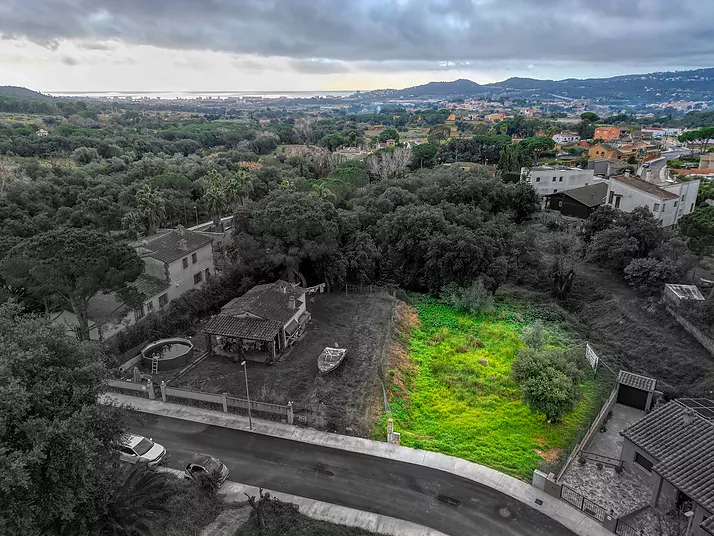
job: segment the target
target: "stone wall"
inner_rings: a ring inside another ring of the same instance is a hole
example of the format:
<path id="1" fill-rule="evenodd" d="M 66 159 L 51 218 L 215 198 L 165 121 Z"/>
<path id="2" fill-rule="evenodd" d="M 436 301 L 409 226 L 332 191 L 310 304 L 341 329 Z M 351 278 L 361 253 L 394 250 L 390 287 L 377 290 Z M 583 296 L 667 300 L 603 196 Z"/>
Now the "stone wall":
<path id="1" fill-rule="evenodd" d="M 714 355 L 714 340 L 703 332 L 703 331 L 672 308 L 668 306 L 667 309 L 669 312 L 686 331 L 690 333 L 699 343 L 713 355 Z"/>

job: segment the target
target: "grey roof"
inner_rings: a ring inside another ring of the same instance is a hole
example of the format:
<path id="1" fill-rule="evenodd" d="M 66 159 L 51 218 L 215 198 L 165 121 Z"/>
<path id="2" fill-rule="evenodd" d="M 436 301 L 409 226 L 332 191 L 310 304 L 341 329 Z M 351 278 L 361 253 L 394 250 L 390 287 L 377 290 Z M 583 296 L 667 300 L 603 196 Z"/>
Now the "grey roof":
<path id="1" fill-rule="evenodd" d="M 705 530 L 710 534 L 714 536 L 714 516 L 711 516 L 703 522 L 700 526 L 701 528 Z"/>
<path id="2" fill-rule="evenodd" d="M 135 287 L 139 293 L 143 294 L 146 298 L 150 298 L 159 294 L 170 286 L 169 282 L 142 273 L 131 285 Z"/>
<path id="3" fill-rule="evenodd" d="M 678 195 L 663 189 L 653 184 L 633 176 L 619 175 L 611 177 L 612 179 L 644 192 L 657 197 L 663 200 L 670 200 L 679 199 Z"/>
<path id="4" fill-rule="evenodd" d="M 607 182 L 602 181 L 595 184 L 564 191 L 563 195 L 569 197 L 590 208 L 599 206 L 604 203 L 607 194 L 608 186 Z"/>
<path id="5" fill-rule="evenodd" d="M 618 383 L 624 385 L 646 391 L 654 391 L 656 387 L 656 380 L 654 379 L 629 372 L 620 370 L 618 379 Z"/>
<path id="6" fill-rule="evenodd" d="M 658 461 L 652 469 L 695 501 L 710 511 L 714 511 L 714 421 L 703 417 L 678 400 L 674 400 L 658 408 L 624 431 L 621 434 Z"/>
<path id="7" fill-rule="evenodd" d="M 270 341 L 296 313 L 296 309 L 300 307 L 304 298 L 305 289 L 280 280 L 274 283 L 257 285 L 243 295 L 232 300 L 222 308 L 221 313 L 208 323 L 204 329 L 205 333 L 246 339 Z M 291 296 L 295 301 L 295 309 L 290 308 L 289 304 Z"/>
<path id="8" fill-rule="evenodd" d="M 137 251 L 141 257 L 151 257 L 163 262 L 168 263 L 189 255 L 204 246 L 212 242 L 212 238 L 184 229 L 178 229 L 162 233 L 131 244 Z M 181 240 L 185 240 L 185 246 L 183 249 Z"/>
<path id="9" fill-rule="evenodd" d="M 204 333 L 234 338 L 264 341 L 270 341 L 274 339 L 282 327 L 281 323 L 275 321 L 263 319 L 234 317 L 221 314 L 212 319 L 203 329 Z"/>

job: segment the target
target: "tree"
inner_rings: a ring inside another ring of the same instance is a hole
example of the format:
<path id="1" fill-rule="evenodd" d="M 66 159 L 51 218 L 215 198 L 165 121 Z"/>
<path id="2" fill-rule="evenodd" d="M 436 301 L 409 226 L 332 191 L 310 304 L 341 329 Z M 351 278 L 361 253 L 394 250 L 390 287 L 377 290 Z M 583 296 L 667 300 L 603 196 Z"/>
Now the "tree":
<path id="1" fill-rule="evenodd" d="M 383 143 L 390 139 L 394 140 L 395 142 L 399 142 L 399 134 L 396 129 L 390 128 L 391 129 L 386 129 L 382 131 L 379 135 L 379 141 Z"/>
<path id="2" fill-rule="evenodd" d="M 695 142 L 699 143 L 700 154 L 704 154 L 710 140 L 714 138 L 714 125 L 696 130 L 686 132 L 679 136 L 679 141 L 689 144 Z"/>
<path id="3" fill-rule="evenodd" d="M 578 353 L 581 349 L 565 350 L 551 349 L 540 351 L 531 348 L 527 348 L 520 351 L 512 365 L 511 374 L 515 382 L 520 386 L 523 393 L 523 398 L 533 412 L 543 412 L 550 423 L 558 421 L 574 407 L 578 397 L 578 384 L 584 378 L 580 365 L 582 358 Z"/>
<path id="4" fill-rule="evenodd" d="M 80 340 L 89 340 L 88 302 L 99 291 L 120 293 L 128 291 L 127 284 L 135 280 L 144 270 L 143 262 L 132 248 L 115 242 L 100 232 L 82 229 L 68 228 L 49 231 L 35 236 L 13 247 L 0 265 L 0 272 L 8 283 L 22 287 L 42 301 L 56 295 L 62 303 L 73 311 L 79 323 L 77 334 Z"/>
<path id="5" fill-rule="evenodd" d="M 326 185 L 324 181 L 320 182 L 313 184 L 312 191 L 319 197 L 323 199 L 336 198 L 335 193 Z"/>
<path id="6" fill-rule="evenodd" d="M 137 209 L 144 223 L 147 236 L 154 234 L 158 231 L 159 225 L 166 219 L 166 205 L 165 200 L 158 190 L 154 189 L 149 183 L 146 183 L 139 188 L 136 194 L 135 199 Z"/>
<path id="7" fill-rule="evenodd" d="M 439 145 L 450 137 L 451 133 L 451 129 L 448 125 L 442 124 L 433 126 L 429 131 L 427 137 L 429 142 L 434 144 Z"/>
<path id="8" fill-rule="evenodd" d="M 704 206 L 698 208 L 693 212 L 682 217 L 680 221 L 680 229 L 682 234 L 688 238 L 688 243 L 693 250 L 703 253 L 711 252 L 714 248 L 714 206 Z"/>
<path id="9" fill-rule="evenodd" d="M 542 321 L 538 319 L 531 325 L 523 327 L 522 336 L 523 341 L 526 345 L 534 350 L 538 351 L 542 350 L 545 345 L 545 340 L 543 332 L 544 327 Z"/>
<path id="10" fill-rule="evenodd" d="M 125 414 L 123 409 L 97 404 L 96 400 L 108 375 L 99 346 L 67 337 L 61 327 L 54 326 L 44 318 L 24 314 L 16 304 L 0 304 L 0 408 L 1 422 L 0 445 L 0 530 L 5 534 L 36 536 L 48 534 L 86 534 L 103 513 L 107 502 L 106 490 L 111 484 L 110 462 L 113 456 L 111 448 L 125 431 Z"/>
<path id="11" fill-rule="evenodd" d="M 520 182 L 510 185 L 511 198 L 510 202 L 514 215 L 514 222 L 521 223 L 529 219 L 533 214 L 537 213 L 540 207 L 540 199 L 536 191 L 531 185 L 524 182 Z"/>
<path id="12" fill-rule="evenodd" d="M 163 514 L 169 512 L 164 503 L 173 494 L 173 490 L 167 485 L 170 475 L 166 473 L 161 473 L 143 463 L 138 463 L 132 466 L 122 466 L 116 468 L 113 477 L 121 483 L 109 501 L 106 510 L 94 525 L 94 533 L 100 536 L 152 536 L 148 521 L 158 514 Z"/>
<path id="13" fill-rule="evenodd" d="M 512 144 L 505 145 L 501 151 L 498 162 L 497 168 L 504 173 L 516 173 L 520 175 L 521 168 L 529 166 L 531 161 L 530 160 L 527 153 L 522 145 L 511 143 Z"/>
<path id="14" fill-rule="evenodd" d="M 643 258 L 633 259 L 624 269 L 625 278 L 630 284 L 636 290 L 646 295 L 653 296 L 661 294 L 666 283 L 676 282 L 683 275 L 674 261 L 669 259 L 662 260 L 651 257 L 647 258 Z"/>
<path id="15" fill-rule="evenodd" d="M 588 247 L 587 256 L 589 261 L 621 271 L 637 256 L 639 247 L 637 239 L 629 235 L 626 228 L 618 225 L 601 231 L 595 235 Z"/>
<path id="16" fill-rule="evenodd" d="M 296 135 L 300 141 L 300 143 L 307 144 L 312 140 L 313 131 L 311 123 L 305 119 L 296 119 L 294 126 L 294 131 Z"/>
<path id="17" fill-rule="evenodd" d="M 533 156 L 533 165 L 537 165 L 539 156 L 544 152 L 551 151 L 555 148 L 555 142 L 550 138 L 543 136 L 538 136 L 524 139 L 521 143 L 527 153 Z"/>
<path id="18" fill-rule="evenodd" d="M 228 198 L 225 188 L 218 186 L 210 186 L 204 193 L 201 199 L 212 218 L 214 227 L 218 232 L 222 232 L 223 229 L 221 219 L 228 206 Z"/>
<path id="19" fill-rule="evenodd" d="M 373 177 L 379 180 L 385 180 L 399 178 L 405 174 L 412 159 L 411 150 L 402 148 L 396 148 L 392 151 L 386 151 L 375 154 L 371 156 L 367 160 L 367 166 L 370 173 Z"/>
<path id="20" fill-rule="evenodd" d="M 594 123 L 600 120 L 600 118 L 596 113 L 592 112 L 585 112 L 580 115 L 580 119 L 585 122 L 590 123 Z"/>
<path id="21" fill-rule="evenodd" d="M 437 147 L 433 144 L 428 142 L 417 145 L 412 148 L 412 160 L 411 167 L 414 169 L 420 169 L 426 167 L 432 167 L 434 164 L 434 160 L 437 153 Z"/>

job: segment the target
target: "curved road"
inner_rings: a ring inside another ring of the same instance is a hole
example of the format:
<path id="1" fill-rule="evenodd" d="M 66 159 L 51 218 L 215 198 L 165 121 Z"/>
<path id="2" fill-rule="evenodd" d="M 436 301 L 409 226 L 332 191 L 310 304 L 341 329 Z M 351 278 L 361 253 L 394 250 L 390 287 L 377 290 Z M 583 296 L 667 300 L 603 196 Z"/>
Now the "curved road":
<path id="1" fill-rule="evenodd" d="M 181 469 L 195 452 L 211 454 L 221 459 L 230 469 L 230 480 L 411 521 L 455 536 L 476 535 L 491 536 L 502 535 L 565 536 L 573 533 L 547 516 L 491 488 L 448 473 L 417 465 L 242 431 L 149 414 L 141 414 L 132 431 L 153 439 L 167 448 L 171 454 L 170 467 Z"/>

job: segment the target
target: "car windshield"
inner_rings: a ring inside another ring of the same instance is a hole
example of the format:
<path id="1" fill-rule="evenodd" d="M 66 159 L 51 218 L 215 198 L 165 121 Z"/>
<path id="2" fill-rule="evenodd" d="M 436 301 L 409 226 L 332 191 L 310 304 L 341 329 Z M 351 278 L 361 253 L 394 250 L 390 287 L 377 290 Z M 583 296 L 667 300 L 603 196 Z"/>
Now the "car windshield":
<path id="1" fill-rule="evenodd" d="M 137 455 L 141 456 L 147 453 L 154 445 L 151 441 L 145 438 L 141 438 L 143 439 L 133 448 Z"/>

